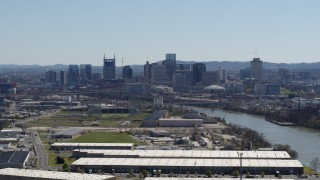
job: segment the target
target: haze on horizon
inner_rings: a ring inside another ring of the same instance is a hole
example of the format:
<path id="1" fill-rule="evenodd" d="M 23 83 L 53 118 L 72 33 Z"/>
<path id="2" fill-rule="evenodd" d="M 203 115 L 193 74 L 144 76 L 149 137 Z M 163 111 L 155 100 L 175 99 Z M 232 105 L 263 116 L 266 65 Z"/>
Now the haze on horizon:
<path id="1" fill-rule="evenodd" d="M 0 64 L 37 64 L 41 65 L 64 64 L 85 64 L 102 65 L 103 56 L 112 57 L 115 53 L 117 60 L 117 66 L 121 65 L 121 59 L 124 58 L 124 64 L 144 64 L 147 60 L 154 62 L 165 59 L 165 53 L 176 53 L 179 60 L 197 61 L 248 61 L 255 57 L 255 52 L 263 61 L 281 63 L 320 62 L 320 25 L 319 21 L 320 15 L 319 7 L 320 1 L 316 0 L 305 1 L 297 0 L 268 0 L 263 1 L 249 0 L 236 1 L 228 0 L 221 1 L 215 0 L 205 0 L 201 1 L 189 0 L 178 0 L 174 1 L 166 0 L 158 1 L 138 0 L 134 1 L 126 0 L 98 0 L 94 1 L 76 0 L 65 1 L 61 0 L 52 1 L 32 0 L 27 1 L 9 0 L 0 0 Z"/>

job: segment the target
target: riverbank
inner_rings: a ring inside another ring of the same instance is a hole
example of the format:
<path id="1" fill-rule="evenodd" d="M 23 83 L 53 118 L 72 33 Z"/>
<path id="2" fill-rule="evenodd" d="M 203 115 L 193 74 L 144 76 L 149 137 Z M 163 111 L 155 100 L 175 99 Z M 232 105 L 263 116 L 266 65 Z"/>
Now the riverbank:
<path id="1" fill-rule="evenodd" d="M 185 106 L 186 109 L 192 109 L 206 114 L 209 116 L 224 118 L 226 122 L 238 125 L 252 129 L 258 132 L 263 134 L 268 141 L 274 144 L 286 144 L 290 145 L 293 149 L 297 151 L 299 155 L 298 160 L 303 164 L 310 167 L 310 163 L 315 157 L 320 157 L 320 152 L 318 151 L 320 148 L 320 144 L 316 142 L 320 142 L 320 131 L 308 128 L 297 126 L 279 126 L 275 124 L 269 122 L 265 120 L 264 116 L 258 115 L 254 115 L 242 112 L 237 112 L 225 110 L 218 109 L 212 110 L 212 109 L 193 107 L 189 106 Z"/>
<path id="2" fill-rule="evenodd" d="M 280 112 L 273 112 L 267 111 L 269 112 L 263 111 L 246 109 L 238 108 L 234 106 L 230 106 L 226 105 L 227 106 L 216 107 L 214 108 L 235 112 L 246 113 L 248 114 L 261 116 L 268 117 L 271 119 L 276 119 L 277 123 L 274 124 L 283 125 L 281 124 L 292 126 L 294 125 L 312 129 L 320 130 L 320 120 L 314 114 L 318 113 L 313 110 L 305 109 L 293 111 L 289 111 L 287 117 L 283 118 L 284 117 L 279 117 Z"/>

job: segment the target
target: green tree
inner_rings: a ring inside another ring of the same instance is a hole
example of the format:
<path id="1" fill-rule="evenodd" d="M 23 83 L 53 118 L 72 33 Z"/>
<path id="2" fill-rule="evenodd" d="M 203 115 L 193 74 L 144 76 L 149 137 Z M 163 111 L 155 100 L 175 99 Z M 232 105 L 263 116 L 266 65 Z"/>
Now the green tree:
<path id="1" fill-rule="evenodd" d="M 209 176 L 209 178 L 212 177 L 212 171 L 211 170 L 207 170 L 206 174 L 208 178 Z"/>
<path id="2" fill-rule="evenodd" d="M 59 164 L 64 164 L 65 162 L 64 158 L 60 156 L 57 156 L 56 159 L 56 163 Z"/>
<path id="3" fill-rule="evenodd" d="M 70 168 L 68 164 L 66 163 L 64 163 L 62 167 L 62 170 L 65 172 L 69 172 L 70 170 Z"/>
<path id="4" fill-rule="evenodd" d="M 287 151 L 288 155 L 289 154 L 292 159 L 297 159 L 298 157 L 298 152 L 294 151 L 296 150 L 291 149 L 290 145 L 277 144 L 275 147 L 275 150 L 280 151 Z"/>
<path id="5" fill-rule="evenodd" d="M 134 173 L 132 169 L 128 171 L 129 176 L 131 176 L 132 177 Z"/>
<path id="6" fill-rule="evenodd" d="M 315 158 L 310 162 L 312 163 L 310 163 L 312 168 L 316 171 L 317 171 L 318 167 L 319 169 L 320 163 L 319 158 Z"/>
<path id="7" fill-rule="evenodd" d="M 236 171 L 233 171 L 232 175 L 235 177 L 239 177 L 240 175 L 239 171 L 238 170 L 234 170 Z"/>
<path id="8" fill-rule="evenodd" d="M 159 177 L 161 176 L 161 171 L 157 170 L 156 172 L 156 176 Z"/>
<path id="9" fill-rule="evenodd" d="M 143 170 L 142 173 L 143 177 L 147 177 L 148 175 L 148 171 L 147 170 Z"/>

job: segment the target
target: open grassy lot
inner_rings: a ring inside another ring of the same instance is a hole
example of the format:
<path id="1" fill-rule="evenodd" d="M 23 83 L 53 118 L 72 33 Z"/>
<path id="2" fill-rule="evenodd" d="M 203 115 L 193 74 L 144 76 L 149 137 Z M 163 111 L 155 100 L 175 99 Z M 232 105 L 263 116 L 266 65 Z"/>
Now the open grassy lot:
<path id="1" fill-rule="evenodd" d="M 304 174 L 318 174 L 315 170 L 309 167 L 305 166 L 304 167 Z"/>
<path id="2" fill-rule="evenodd" d="M 63 156 L 63 155 L 51 152 L 49 153 L 48 154 L 48 165 L 52 167 L 57 167 L 61 168 L 63 164 L 57 164 L 56 161 L 56 157 L 59 156 L 63 157 L 65 161 L 65 163 L 69 164 L 70 166 L 76 159 L 77 158 L 66 157 L 68 156 Z"/>
<path id="3" fill-rule="evenodd" d="M 142 142 L 139 141 L 134 139 L 129 135 L 125 133 L 113 132 L 91 132 L 74 139 L 73 139 L 67 142 L 89 143 L 133 143 L 137 145 L 146 145 L 146 143 Z"/>
<path id="4" fill-rule="evenodd" d="M 31 121 L 27 123 L 27 127 L 44 126 L 49 126 L 53 127 L 60 126 L 91 126 L 92 123 L 97 123 L 102 127 L 117 127 L 122 123 L 125 121 L 140 120 L 147 116 L 149 114 L 145 113 L 140 113 L 136 114 L 100 114 L 85 116 L 59 116 L 62 114 L 57 114 L 53 116 L 46 117 L 42 117 L 33 121 Z M 135 121 L 129 125 L 134 127 L 139 126 L 140 123 Z M 78 111 L 79 115 L 82 113 Z M 76 112 L 73 113 L 77 114 Z"/>

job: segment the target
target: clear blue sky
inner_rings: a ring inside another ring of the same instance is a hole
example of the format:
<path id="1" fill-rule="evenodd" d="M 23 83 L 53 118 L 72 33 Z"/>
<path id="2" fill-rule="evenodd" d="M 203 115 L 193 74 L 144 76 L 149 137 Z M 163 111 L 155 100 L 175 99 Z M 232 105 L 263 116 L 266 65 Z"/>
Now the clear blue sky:
<path id="1" fill-rule="evenodd" d="M 115 52 L 117 59 L 117 65 L 121 65 L 121 58 L 124 58 L 125 64 L 144 64 L 148 57 L 151 62 L 164 59 L 166 53 L 177 53 L 177 59 L 205 61 L 213 60 L 242 61 L 252 60 L 256 52 L 262 60 L 272 62 L 313 62 L 320 61 L 320 0 L 185 0 L 50 0 L 0 0 L 0 64 L 73 64 L 90 63 L 94 65 L 102 65 L 102 60 L 104 53 L 111 58 Z"/>

